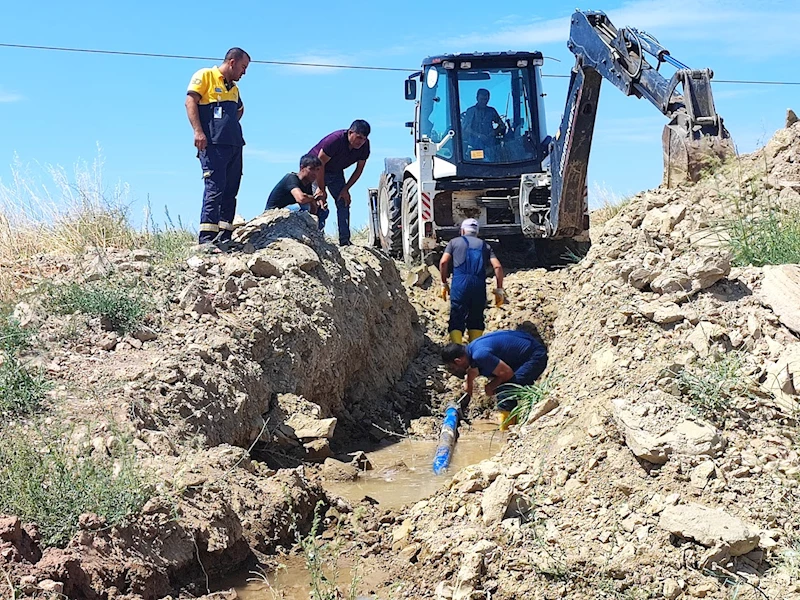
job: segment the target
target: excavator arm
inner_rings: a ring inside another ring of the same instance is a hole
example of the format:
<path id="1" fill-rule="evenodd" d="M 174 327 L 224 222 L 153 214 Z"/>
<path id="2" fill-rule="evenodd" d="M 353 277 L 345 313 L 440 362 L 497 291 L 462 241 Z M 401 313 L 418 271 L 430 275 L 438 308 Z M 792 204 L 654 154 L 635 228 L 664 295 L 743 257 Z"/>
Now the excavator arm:
<path id="1" fill-rule="evenodd" d="M 669 119 L 662 136 L 664 156 L 664 184 L 673 187 L 685 181 L 697 181 L 704 166 L 734 154 L 733 144 L 720 116 L 716 113 L 710 83 L 713 73 L 710 69 L 694 70 L 676 60 L 650 35 L 632 28 L 616 29 L 605 13 L 598 11 L 576 11 L 572 16 L 568 46 L 577 59 L 572 71 L 564 114 L 551 151 L 551 167 L 552 177 L 550 219 L 553 237 L 566 237 L 578 235 L 587 229 L 585 199 L 586 179 L 600 87 L 603 77 L 627 95 L 646 99 Z M 664 62 L 678 69 L 668 81 L 658 70 Z M 646 60 L 645 53 L 657 59 L 655 68 Z"/>

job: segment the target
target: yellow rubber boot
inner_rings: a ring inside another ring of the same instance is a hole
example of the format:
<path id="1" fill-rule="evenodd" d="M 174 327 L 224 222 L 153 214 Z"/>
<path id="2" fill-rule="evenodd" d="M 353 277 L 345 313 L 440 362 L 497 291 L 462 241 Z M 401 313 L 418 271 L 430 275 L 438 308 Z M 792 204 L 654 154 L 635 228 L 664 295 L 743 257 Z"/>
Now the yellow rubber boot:
<path id="1" fill-rule="evenodd" d="M 516 417 L 510 418 L 511 411 L 500 410 L 499 409 L 497 413 L 498 417 L 499 431 L 506 431 L 510 425 L 516 424 Z"/>
<path id="2" fill-rule="evenodd" d="M 468 330 L 469 338 L 470 342 L 471 342 L 483 335 L 484 331 L 485 330 L 470 329 Z"/>
<path id="3" fill-rule="evenodd" d="M 456 331 L 451 331 L 450 330 L 449 335 L 451 342 L 459 344 L 463 344 L 463 332 L 458 330 L 454 330 Z"/>

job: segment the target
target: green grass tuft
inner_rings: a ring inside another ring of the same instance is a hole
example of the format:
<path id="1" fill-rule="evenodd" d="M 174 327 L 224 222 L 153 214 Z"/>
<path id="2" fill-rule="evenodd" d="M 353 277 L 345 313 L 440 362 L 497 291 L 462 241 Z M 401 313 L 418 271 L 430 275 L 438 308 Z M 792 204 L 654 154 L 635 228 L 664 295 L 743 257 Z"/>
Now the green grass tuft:
<path id="1" fill-rule="evenodd" d="M 111 457 L 79 457 L 70 453 L 63 438 L 57 434 L 14 427 L 5 428 L 0 437 L 0 480 L 4 482 L 0 489 L 0 514 L 17 515 L 21 520 L 35 522 L 39 528 L 44 546 L 64 547 L 78 529 L 78 516 L 90 511 L 104 517 L 109 526 L 121 524 L 132 514 L 138 511 L 150 495 L 150 489 L 133 465 L 134 455 L 130 446 L 124 446 Z"/>
<path id="2" fill-rule="evenodd" d="M 33 371 L 21 365 L 18 359 L 11 355 L 5 355 L 0 366 L 0 416 L 8 415 L 19 416 L 27 415 L 36 412 L 44 399 L 46 391 L 50 388 L 49 384 L 43 375 L 37 371 Z"/>
<path id="3" fill-rule="evenodd" d="M 105 321 L 104 326 L 124 334 L 132 332 L 141 326 L 147 314 L 147 305 L 142 295 L 135 290 L 107 282 L 86 284 L 70 284 L 47 289 L 45 304 L 52 310 L 60 314 L 73 314 L 77 312 L 98 317 Z"/>
<path id="4" fill-rule="evenodd" d="M 19 351 L 29 347 L 32 336 L 34 331 L 22 327 L 17 320 L 10 316 L 0 316 L 0 351 L 10 355 L 16 355 Z"/>
<path id="5" fill-rule="evenodd" d="M 710 358 L 691 369 L 684 369 L 677 377 L 678 384 L 685 398 L 694 411 L 700 416 L 716 423 L 722 423 L 737 398 L 753 398 L 756 384 L 742 375 L 743 355 L 738 352 L 729 352 L 716 359 Z"/>
<path id="6" fill-rule="evenodd" d="M 527 421 L 536 406 L 547 398 L 553 390 L 558 379 L 553 372 L 544 379 L 531 385 L 525 386 L 513 384 L 507 384 L 509 391 L 503 394 L 515 399 L 517 403 L 516 407 L 512 410 L 508 418 L 508 422 L 514 422 L 515 418 L 518 423 L 523 424 Z"/>

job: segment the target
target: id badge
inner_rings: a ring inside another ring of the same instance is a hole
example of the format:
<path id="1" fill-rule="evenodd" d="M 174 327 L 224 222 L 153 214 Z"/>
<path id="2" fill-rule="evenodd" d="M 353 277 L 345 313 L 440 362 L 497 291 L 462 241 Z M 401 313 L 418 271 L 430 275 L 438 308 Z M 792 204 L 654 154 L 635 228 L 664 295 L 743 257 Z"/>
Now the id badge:
<path id="1" fill-rule="evenodd" d="M 223 108 L 220 106 L 215 106 L 213 110 L 213 118 L 216 119 L 222 119 L 223 115 Z"/>

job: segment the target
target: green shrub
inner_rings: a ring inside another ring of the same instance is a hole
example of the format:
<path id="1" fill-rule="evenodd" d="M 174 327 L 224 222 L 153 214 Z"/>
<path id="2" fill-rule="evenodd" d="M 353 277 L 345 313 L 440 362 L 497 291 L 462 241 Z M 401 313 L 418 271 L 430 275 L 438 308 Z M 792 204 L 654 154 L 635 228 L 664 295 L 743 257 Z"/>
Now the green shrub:
<path id="1" fill-rule="evenodd" d="M 14 514 L 24 521 L 36 522 L 41 533 L 43 545 L 64 547 L 77 530 L 78 518 L 82 513 L 91 512 L 103 516 L 109 526 L 123 523 L 127 517 L 139 510 L 150 495 L 148 487 L 134 466 L 132 449 L 127 445 L 110 457 L 78 457 L 70 453 L 63 438 L 57 433 L 46 433 L 40 430 L 27 430 L 20 427 L 8 427 L 0 435 L 0 504 L 0 514 Z"/>
<path id="2" fill-rule="evenodd" d="M 30 329 L 21 327 L 18 321 L 10 316 L 0 316 L 0 351 L 4 352 L 9 355 L 15 355 L 21 350 L 29 346 L 33 333 Z"/>
<path id="3" fill-rule="evenodd" d="M 782 204 L 772 189 L 766 188 L 763 182 L 764 176 L 769 173 L 769 166 L 765 164 L 764 172 L 744 180 L 740 171 L 738 187 L 733 194 L 724 193 L 720 195 L 733 207 L 732 216 L 722 224 L 729 238 L 729 243 L 733 256 L 733 262 L 736 266 L 782 264 L 794 264 L 800 262 L 800 211 L 794 206 Z"/>
<path id="4" fill-rule="evenodd" d="M 543 380 L 527 386 L 512 384 L 507 384 L 509 390 L 503 394 L 517 400 L 517 404 L 508 417 L 508 421 L 512 422 L 515 420 L 521 424 L 526 422 L 531 414 L 535 406 L 546 399 L 554 389 L 557 379 L 553 372 Z"/>
<path id="5" fill-rule="evenodd" d="M 24 367 L 17 358 L 11 355 L 5 355 L 0 366 L 0 416 L 7 415 L 20 416 L 35 412 L 41 404 L 49 387 L 47 380 L 37 371 L 32 371 Z"/>
<path id="6" fill-rule="evenodd" d="M 710 358 L 691 369 L 686 367 L 677 377 L 678 384 L 685 398 L 696 413 L 700 416 L 716 423 L 722 423 L 735 398 L 753 398 L 755 384 L 747 378 L 742 376 L 743 355 L 738 352 L 729 352 L 716 359 Z"/>
<path id="7" fill-rule="evenodd" d="M 107 327 L 121 333 L 128 333 L 137 329 L 143 322 L 147 312 L 147 306 L 141 294 L 137 291 L 107 282 L 99 282 L 90 284 L 71 284 L 48 288 L 45 304 L 51 309 L 60 314 L 72 314 L 78 312 L 91 316 L 99 317 L 105 321 Z"/>

